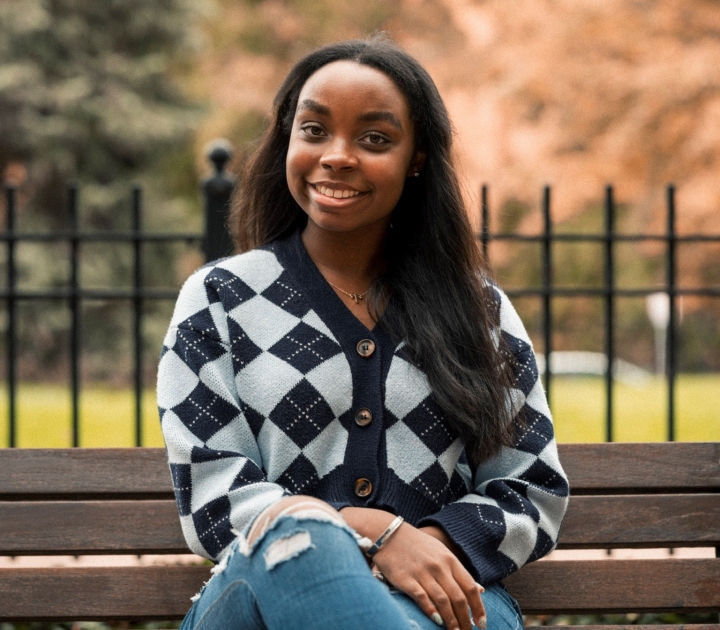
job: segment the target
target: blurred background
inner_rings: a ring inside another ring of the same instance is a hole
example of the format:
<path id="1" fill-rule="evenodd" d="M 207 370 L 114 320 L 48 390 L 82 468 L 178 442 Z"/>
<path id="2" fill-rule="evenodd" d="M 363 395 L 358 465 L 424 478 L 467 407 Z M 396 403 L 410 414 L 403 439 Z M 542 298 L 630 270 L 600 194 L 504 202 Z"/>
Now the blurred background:
<path id="1" fill-rule="evenodd" d="M 521 4 L 499 0 L 187 0 L 106 0 L 0 0 L 0 174 L 17 191 L 14 230 L 46 234 L 71 226 L 67 185 L 78 184 L 77 225 L 83 233 L 132 229 L 132 184 L 143 186 L 142 230 L 155 233 L 202 234 L 204 223 L 199 183 L 209 170 L 205 149 L 212 139 L 226 137 L 235 148 L 231 171 L 240 168 L 265 128 L 274 93 L 293 62 L 319 45 L 385 31 L 420 61 L 434 77 L 456 127 L 456 153 L 471 219 L 480 231 L 480 185 L 487 184 L 490 231 L 534 236 L 543 230 L 542 189 L 551 185 L 554 232 L 602 234 L 605 185 L 614 184 L 616 228 L 620 234 L 663 234 L 667 224 L 666 184 L 675 183 L 678 234 L 720 235 L 720 2 L 713 0 L 526 0 Z M 72 324 L 66 299 L 34 299 L 17 301 L 17 446 L 69 446 L 72 442 L 72 407 L 69 389 Z M 79 444 L 83 446 L 128 446 L 134 443 L 132 300 L 83 299 L 80 305 Z M 552 407 L 560 441 L 602 441 L 606 435 L 604 304 L 599 296 L 553 297 Z M 645 294 L 616 298 L 614 342 L 623 369 L 616 369 L 613 439 L 623 441 L 666 440 L 668 397 L 662 320 L 653 322 Z M 683 295 L 677 302 L 676 440 L 720 440 L 720 301 L 716 295 Z M 17 289 L 31 292 L 67 287 L 71 276 L 70 242 L 18 241 L 15 254 Z M 162 445 L 153 392 L 157 358 L 173 305 L 172 299 L 143 300 L 142 444 Z M 133 244 L 89 241 L 81 243 L 77 282 L 83 289 L 129 288 L 133 281 Z M 666 243 L 656 240 L 619 242 L 614 246 L 616 287 L 662 291 L 666 276 Z M 175 289 L 204 259 L 196 240 L 143 243 L 143 286 L 154 290 Z M 508 291 L 542 286 L 541 242 L 490 241 L 487 252 L 500 284 Z M 552 247 L 553 283 L 561 287 L 604 287 L 602 242 L 559 242 Z M 720 238 L 677 245 L 677 284 L 682 289 L 720 289 Z M 539 352 L 542 348 L 542 299 L 531 295 L 514 299 Z M 9 435 L 7 388 L 0 392 L 0 443 L 6 445 Z M 0 221 L 7 226 L 8 204 L 0 201 Z M 7 278 L 7 260 L 0 255 L 0 277 Z M 7 335 L 2 334 L 0 357 L 7 354 Z M 7 332 L 7 313 L 0 321 Z"/>

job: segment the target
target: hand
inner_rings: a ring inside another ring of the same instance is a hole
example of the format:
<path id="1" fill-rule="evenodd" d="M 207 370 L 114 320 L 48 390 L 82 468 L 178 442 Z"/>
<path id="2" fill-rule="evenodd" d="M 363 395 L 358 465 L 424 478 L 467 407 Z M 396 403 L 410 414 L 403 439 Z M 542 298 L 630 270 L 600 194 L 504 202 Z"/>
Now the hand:
<path id="1" fill-rule="evenodd" d="M 404 522 L 400 527 L 373 558 L 375 564 L 389 582 L 412 598 L 428 617 L 437 622 L 441 619 L 449 630 L 471 630 L 469 607 L 478 627 L 485 627 L 485 612 L 481 597 L 482 587 L 478 585 L 456 556 L 448 547 L 453 544 L 441 529 L 432 527 L 417 529 Z"/>

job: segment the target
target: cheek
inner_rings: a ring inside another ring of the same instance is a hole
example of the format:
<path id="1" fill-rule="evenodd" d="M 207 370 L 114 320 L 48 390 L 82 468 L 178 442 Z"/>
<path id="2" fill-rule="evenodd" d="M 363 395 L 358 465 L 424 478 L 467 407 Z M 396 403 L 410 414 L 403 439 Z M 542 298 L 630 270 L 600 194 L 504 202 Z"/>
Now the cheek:
<path id="1" fill-rule="evenodd" d="M 294 197 L 297 197 L 298 192 L 303 188 L 303 182 L 308 166 L 307 156 L 305 155 L 290 143 L 286 159 L 286 177 L 290 190 Z"/>
<path id="2" fill-rule="evenodd" d="M 405 184 L 407 179 L 408 163 L 403 159 L 388 160 L 384 163 L 377 163 L 374 170 L 378 181 L 382 180 L 386 189 L 396 191 L 401 191 Z"/>
<path id="3" fill-rule="evenodd" d="M 298 166 L 299 158 L 297 149 L 293 145 L 293 143 L 290 143 L 287 154 L 286 159 L 286 172 L 289 179 L 298 170 Z"/>

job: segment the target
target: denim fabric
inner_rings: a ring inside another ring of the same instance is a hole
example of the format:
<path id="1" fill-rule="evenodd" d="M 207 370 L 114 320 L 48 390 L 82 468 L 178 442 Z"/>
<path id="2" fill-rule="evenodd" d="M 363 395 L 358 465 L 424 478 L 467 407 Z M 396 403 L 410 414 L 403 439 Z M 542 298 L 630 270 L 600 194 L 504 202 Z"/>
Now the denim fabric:
<path id="1" fill-rule="evenodd" d="M 183 622 L 181 630 L 241 629 L 246 630 L 367 630 L 376 628 L 386 630 L 437 630 L 438 626 L 423 614 L 410 598 L 373 578 L 352 531 L 334 523 L 286 515 L 279 518 L 249 551 L 241 548 L 240 538 L 233 542 L 228 555 L 215 569 L 215 574 L 202 590 Z M 492 630 L 519 630 L 523 624 L 517 605 L 500 585 L 493 585 L 483 595 L 488 618 L 488 628 Z"/>

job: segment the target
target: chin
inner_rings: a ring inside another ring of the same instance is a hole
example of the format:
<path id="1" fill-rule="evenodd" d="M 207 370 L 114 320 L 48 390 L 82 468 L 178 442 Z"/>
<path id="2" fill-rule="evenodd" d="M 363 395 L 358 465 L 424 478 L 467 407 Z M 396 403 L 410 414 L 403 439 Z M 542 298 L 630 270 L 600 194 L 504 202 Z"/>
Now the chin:
<path id="1" fill-rule="evenodd" d="M 389 221 L 381 220 L 368 223 L 363 222 L 351 221 L 352 217 L 345 216 L 331 215 L 332 216 L 310 217 L 309 222 L 314 224 L 317 229 L 324 231 L 335 233 L 360 233 L 368 231 L 383 230 L 387 229 Z"/>

